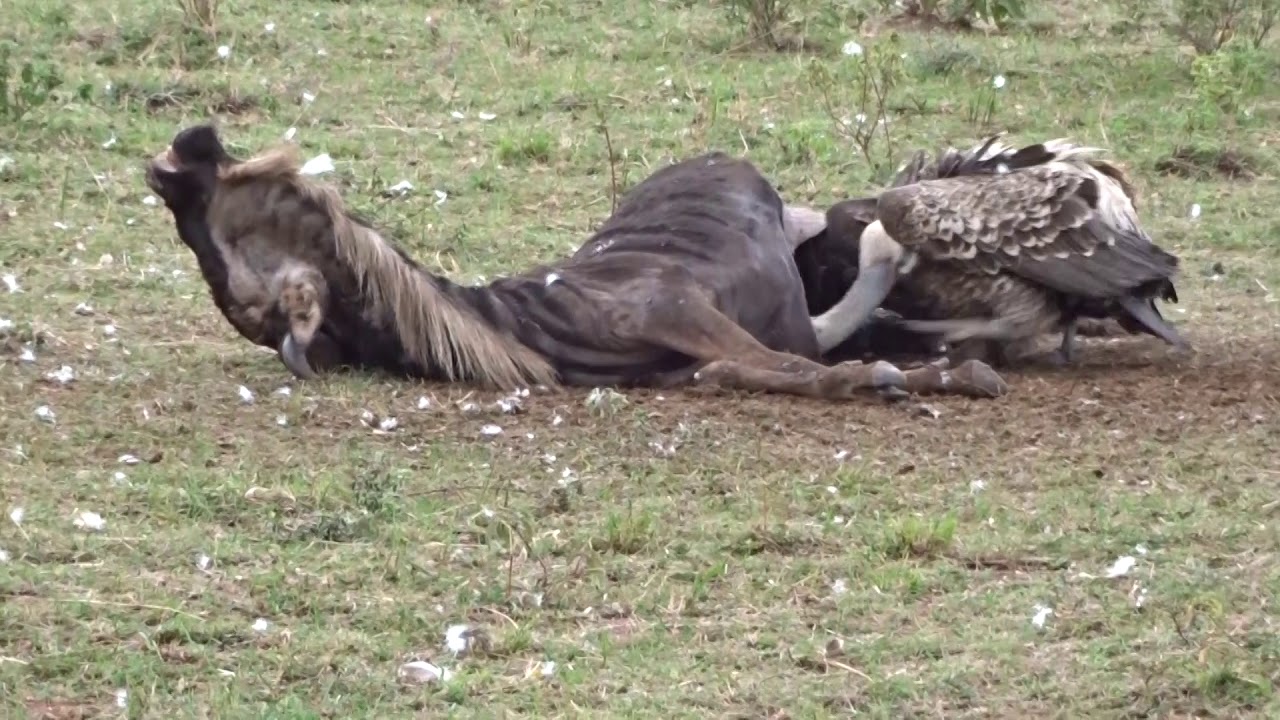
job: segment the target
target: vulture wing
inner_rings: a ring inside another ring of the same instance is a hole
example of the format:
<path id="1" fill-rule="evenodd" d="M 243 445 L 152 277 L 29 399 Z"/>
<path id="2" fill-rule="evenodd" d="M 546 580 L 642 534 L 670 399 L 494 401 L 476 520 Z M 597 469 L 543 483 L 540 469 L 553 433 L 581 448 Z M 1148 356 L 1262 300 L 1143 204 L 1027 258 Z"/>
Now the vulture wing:
<path id="1" fill-rule="evenodd" d="M 886 231 L 902 246 L 936 261 L 953 261 L 961 271 L 990 274 L 1012 272 L 1066 294 L 1096 298 L 1115 298 L 1148 281 L 1170 277 L 1176 269 L 1177 259 L 1155 246 L 1117 204 L 1124 200 L 1109 194 L 1117 191 L 1103 184 L 1106 180 L 1073 163 L 1051 162 L 1001 174 L 944 178 L 888 190 L 879 197 L 878 216 Z"/>

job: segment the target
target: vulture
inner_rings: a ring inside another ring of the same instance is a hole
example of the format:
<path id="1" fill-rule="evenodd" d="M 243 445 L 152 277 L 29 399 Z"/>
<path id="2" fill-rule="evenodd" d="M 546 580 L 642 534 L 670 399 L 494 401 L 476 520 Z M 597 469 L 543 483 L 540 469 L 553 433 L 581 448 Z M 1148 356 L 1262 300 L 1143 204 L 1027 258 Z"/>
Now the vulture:
<path id="1" fill-rule="evenodd" d="M 822 353 L 840 344 L 875 314 L 895 313 L 905 330 L 940 336 L 958 355 L 1003 364 L 1027 355 L 1041 334 L 1062 332 L 1061 345 L 1044 359 L 1056 365 L 1074 363 L 1077 322 L 1083 318 L 1114 318 L 1128 333 L 1147 332 L 1184 351 L 1191 345 L 1160 315 L 1155 299 L 1178 302 L 1174 282 L 1179 258 L 1157 246 L 1139 224 L 1131 185 L 1119 169 L 1095 156 L 1101 149 L 1075 145 L 1062 138 L 1015 149 L 1000 144 L 998 134 L 967 152 L 948 148 L 932 164 L 921 150 L 900 171 L 890 187 L 876 197 L 846 200 L 827 209 L 827 232 L 857 246 L 857 275 L 840 301 L 813 320 Z"/>

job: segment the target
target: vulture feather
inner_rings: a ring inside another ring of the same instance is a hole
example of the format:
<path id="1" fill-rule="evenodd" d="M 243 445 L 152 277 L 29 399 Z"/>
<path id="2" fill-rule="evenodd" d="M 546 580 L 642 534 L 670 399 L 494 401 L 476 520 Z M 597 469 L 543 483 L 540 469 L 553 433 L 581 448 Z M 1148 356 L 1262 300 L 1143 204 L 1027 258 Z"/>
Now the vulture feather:
<path id="1" fill-rule="evenodd" d="M 1055 140 L 1015 149 L 1002 146 L 994 136 L 968 152 L 948 148 L 933 163 L 920 151 L 900 170 L 891 187 L 872 200 L 862 198 L 841 202 L 828 210 L 828 232 L 858 239 L 858 275 L 845 297 L 813 322 L 824 352 L 858 329 L 880 305 L 904 317 L 903 326 L 918 333 L 934 333 L 994 360 L 1005 359 L 1011 346 L 1022 351 L 1044 332 L 1062 332 L 1064 340 L 1052 359 L 1071 362 L 1078 319 L 1115 317 L 1127 331 L 1150 333 L 1183 350 L 1190 346 L 1158 312 L 1154 300 L 1178 301 L 1172 281 L 1178 270 L 1178 258 L 1155 245 L 1138 221 L 1131 185 L 1116 167 L 1095 157 L 1100 150 Z"/>

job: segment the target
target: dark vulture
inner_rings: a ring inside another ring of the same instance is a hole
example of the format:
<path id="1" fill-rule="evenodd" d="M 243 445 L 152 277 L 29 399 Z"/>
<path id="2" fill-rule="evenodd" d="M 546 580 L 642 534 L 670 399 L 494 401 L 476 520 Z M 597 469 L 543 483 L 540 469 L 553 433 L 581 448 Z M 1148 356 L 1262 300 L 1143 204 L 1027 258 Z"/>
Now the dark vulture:
<path id="1" fill-rule="evenodd" d="M 856 279 L 841 299 L 813 320 L 822 353 L 835 348 L 877 313 L 895 312 L 906 330 L 940 336 L 960 356 L 1004 363 L 1027 354 L 1041 334 L 1062 332 L 1062 345 L 1046 358 L 1056 364 L 1073 362 L 1077 322 L 1083 318 L 1114 318 L 1126 331 L 1150 333 L 1183 350 L 1191 347 L 1159 313 L 1154 300 L 1178 301 L 1172 280 L 1178 269 L 1178 257 L 1156 246 L 1138 222 L 1131 186 L 1118 168 L 1093 156 L 1100 150 L 1055 140 L 1014 149 L 999 144 L 996 136 L 967 152 L 948 148 L 931 164 L 921 151 L 900 171 L 890 188 L 875 198 L 852 199 L 836 204 L 827 211 L 827 243 L 843 242 L 843 250 L 814 248 L 810 253 L 843 252 L 846 264 L 855 244 L 858 252 Z"/>

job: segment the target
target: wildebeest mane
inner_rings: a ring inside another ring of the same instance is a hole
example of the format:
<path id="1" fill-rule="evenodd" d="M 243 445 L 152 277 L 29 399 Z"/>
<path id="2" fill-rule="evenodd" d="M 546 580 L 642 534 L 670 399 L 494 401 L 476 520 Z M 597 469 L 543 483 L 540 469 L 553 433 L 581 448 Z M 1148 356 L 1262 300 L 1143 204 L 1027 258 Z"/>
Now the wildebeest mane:
<path id="1" fill-rule="evenodd" d="M 408 356 L 424 368 L 437 368 L 447 380 L 470 380 L 481 384 L 506 388 L 528 385 L 558 386 L 556 372 L 543 357 L 478 316 L 474 310 L 443 291 L 436 280 L 400 248 L 348 210 L 336 187 L 302 176 L 296 146 L 286 145 L 219 169 L 219 182 L 228 188 L 260 181 L 285 183 L 317 211 L 323 213 L 331 227 L 333 262 L 353 272 L 361 295 L 374 316 L 387 319 Z M 328 275 L 335 268 L 319 268 Z"/>

